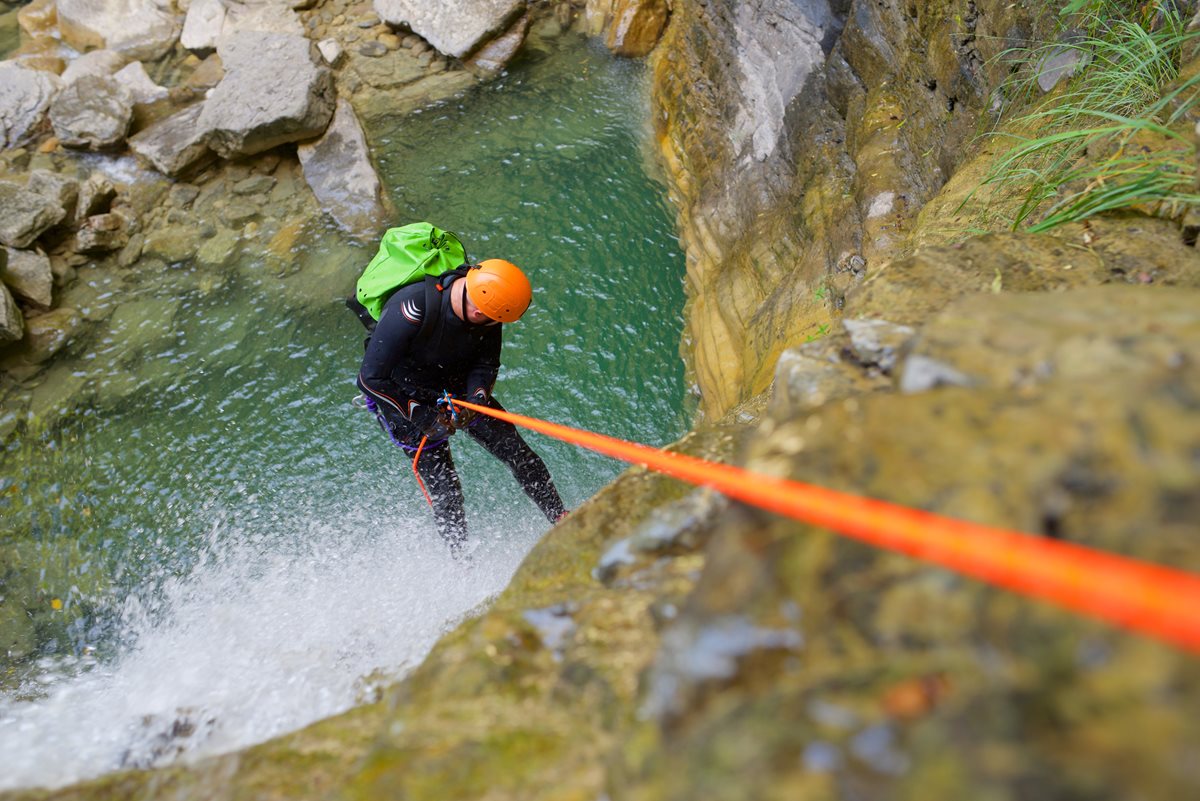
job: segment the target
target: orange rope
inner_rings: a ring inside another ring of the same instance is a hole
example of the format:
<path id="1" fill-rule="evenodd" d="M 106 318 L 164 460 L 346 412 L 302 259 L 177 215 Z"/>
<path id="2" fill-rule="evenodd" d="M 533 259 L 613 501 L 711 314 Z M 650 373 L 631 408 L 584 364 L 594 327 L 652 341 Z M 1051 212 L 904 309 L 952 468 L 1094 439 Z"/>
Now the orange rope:
<path id="1" fill-rule="evenodd" d="M 1200 655 L 1200 576 L 1073 544 L 954 519 L 869 498 L 865 498 L 666 451 L 455 399 L 460 406 L 698 485 L 711 487 L 730 497 L 781 515 L 828 529 L 881 548 L 904 553 L 1019 593 L 1040 598 L 1128 629 L 1154 636 Z"/>
<path id="2" fill-rule="evenodd" d="M 418 471 L 418 463 L 423 450 L 428 440 L 428 436 L 423 436 L 416 451 L 412 464 L 412 469 L 417 482 L 424 496 L 432 509 L 433 506 L 432 500 Z"/>

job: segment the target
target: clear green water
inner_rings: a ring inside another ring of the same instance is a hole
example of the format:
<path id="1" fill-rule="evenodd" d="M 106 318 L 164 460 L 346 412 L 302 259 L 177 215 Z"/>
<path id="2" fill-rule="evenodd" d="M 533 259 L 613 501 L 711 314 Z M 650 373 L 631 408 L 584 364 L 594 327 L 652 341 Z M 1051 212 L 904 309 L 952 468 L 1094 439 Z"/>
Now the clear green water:
<path id="1" fill-rule="evenodd" d="M 144 294 L 178 301 L 170 326 L 97 379 L 82 361 L 77 373 L 108 388 L 93 407 L 46 436 L 19 441 L 6 453 L 0 485 L 0 547 L 20 543 L 23 583 L 12 581 L 4 605 L 24 604 L 37 621 L 37 670 L 48 689 L 12 688 L 18 665 L 0 654 L 10 689 L 0 696 L 0 747 L 21 766 L 7 784 L 56 783 L 114 768 L 112 755 L 129 745 L 99 731 L 124 715 L 142 721 L 224 696 L 212 687 L 233 687 L 212 712 L 223 730 L 205 746 L 218 751 L 261 739 L 351 705 L 356 679 L 378 667 L 395 670 L 417 659 L 445 626 L 502 587 L 548 526 L 502 467 L 470 441 L 454 443 L 477 551 L 473 569 L 448 561 L 403 454 L 388 443 L 368 414 L 351 406 L 363 332 L 341 301 L 373 250 L 328 234 L 297 252 L 298 264 L 326 266 L 313 286 L 281 298 L 275 282 L 239 269 L 202 292 L 206 278 L 190 270 Z M 497 396 L 512 410 L 659 446 L 680 437 L 688 421 L 679 349 L 684 266 L 663 188 L 645 175 L 642 70 L 579 41 L 550 52 L 536 52 L 505 77 L 458 100 L 369 133 L 401 222 L 425 218 L 459 233 L 473 258 L 502 257 L 524 266 L 536 286 L 534 305 L 521 322 L 507 327 Z M 570 507 L 578 506 L 623 468 L 611 460 L 530 434 Z M 134 678 L 157 685 L 131 694 L 162 697 L 156 708 L 130 708 L 128 685 Z M 278 688 L 312 672 L 290 695 Z M 123 342 L 98 344 L 100 361 Z M 266 666 L 297 650 L 276 672 Z"/>

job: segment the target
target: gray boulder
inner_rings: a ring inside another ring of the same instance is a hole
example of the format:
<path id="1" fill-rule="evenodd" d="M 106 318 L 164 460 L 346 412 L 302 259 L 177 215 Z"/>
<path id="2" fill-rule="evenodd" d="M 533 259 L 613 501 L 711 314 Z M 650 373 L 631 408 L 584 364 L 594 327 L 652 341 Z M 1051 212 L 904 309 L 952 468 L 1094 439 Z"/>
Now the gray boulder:
<path id="1" fill-rule="evenodd" d="M 107 213 L 88 217 L 76 232 L 74 247 L 75 252 L 89 255 L 110 252 L 124 248 L 130 239 L 124 217 L 119 214 Z"/>
<path id="2" fill-rule="evenodd" d="M 509 30 L 485 44 L 464 63 L 474 73 L 483 78 L 492 77 L 499 74 L 520 49 L 524 42 L 531 23 L 531 15 L 526 13 Z"/>
<path id="3" fill-rule="evenodd" d="M 4 248 L 6 265 L 0 268 L 0 278 L 15 296 L 32 304 L 45 309 L 52 306 L 53 277 L 49 258 L 44 254 L 36 251 Z"/>
<path id="4" fill-rule="evenodd" d="M 129 60 L 125 55 L 109 50 L 95 50 L 81 55 L 74 59 L 67 67 L 61 75 L 64 85 L 69 85 L 81 78 L 89 75 L 104 76 L 112 75 L 125 66 Z"/>
<path id="5" fill-rule="evenodd" d="M 346 100 L 339 100 L 333 119 L 323 136 L 316 141 L 299 145 L 298 154 L 305 179 L 323 208 L 342 226 L 352 233 L 366 235 L 376 234 L 387 216 L 381 198 L 381 184 L 371 161 L 366 139 L 352 107 Z"/>
<path id="6" fill-rule="evenodd" d="M 150 77 L 141 62 L 133 62 L 118 70 L 113 76 L 117 83 L 129 91 L 135 105 L 147 105 L 167 98 L 170 93 L 168 89 L 155 83 Z"/>
<path id="7" fill-rule="evenodd" d="M 445 0 L 439 3 L 430 3 L 425 0 L 374 0 L 374 9 L 381 19 L 394 27 L 407 27 L 422 37 L 441 53 L 457 58 L 469 55 L 487 41 L 506 31 L 526 8 L 526 0 Z"/>
<path id="8" fill-rule="evenodd" d="M 109 209 L 117 194 L 115 187 L 106 175 L 96 171 L 88 177 L 80 187 L 73 222 L 79 224 L 88 217 L 105 212 Z"/>
<path id="9" fill-rule="evenodd" d="M 27 143 L 38 133 L 52 103 L 62 86 L 61 79 L 51 73 L 30 69 L 11 62 L 0 62 L 0 149 L 17 148 Z"/>
<path id="10" fill-rule="evenodd" d="M 181 44 L 188 50 L 207 52 L 215 49 L 222 32 L 227 13 L 226 5 L 221 0 L 193 0 L 188 8 L 180 39 Z"/>
<path id="11" fill-rule="evenodd" d="M 99 150 L 115 147 L 123 143 L 132 122 L 134 101 L 132 94 L 113 77 L 92 75 L 80 78 L 60 92 L 50 107 L 50 118 L 56 134 L 63 146 Z"/>
<path id="12" fill-rule="evenodd" d="M 68 344 L 82 323 L 82 315 L 74 308 L 60 308 L 29 319 L 26 323 L 27 335 L 27 346 L 22 355 L 25 360 L 32 364 L 39 364 L 48 360 Z"/>
<path id="13" fill-rule="evenodd" d="M 139 159 L 165 175 L 176 177 L 202 165 L 215 156 L 208 146 L 208 132 L 199 125 L 199 119 L 204 108 L 204 104 L 195 104 L 142 130 L 129 139 L 128 143 L 131 150 Z"/>
<path id="14" fill-rule="evenodd" d="M 285 3 L 248 3 L 241 5 L 230 2 L 229 13 L 225 19 L 222 31 L 222 37 L 241 31 L 254 31 L 291 34 L 301 36 L 305 35 L 304 26 L 298 14 Z"/>
<path id="15" fill-rule="evenodd" d="M 903 348 L 915 336 L 915 330 L 907 326 L 894 324 L 882 319 L 859 318 L 843 320 L 843 325 L 850 338 L 851 350 L 856 360 L 862 365 L 876 367 L 885 373 L 891 373 Z"/>
<path id="16" fill-rule="evenodd" d="M 9 343 L 21 340 L 24 334 L 24 318 L 7 287 L 0 283 L 0 343 Z"/>
<path id="17" fill-rule="evenodd" d="M 224 158 L 259 153 L 281 144 L 315 137 L 322 133 L 333 115 L 335 100 L 333 76 L 329 69 L 319 64 L 309 41 L 305 37 L 263 32 L 239 32 L 223 38 L 218 46 L 218 53 L 226 71 L 222 80 L 211 92 L 198 119 L 198 128 L 210 132 L 209 145 Z"/>
<path id="18" fill-rule="evenodd" d="M 28 190 L 43 195 L 61 207 L 64 211 L 64 218 L 71 218 L 75 211 L 79 195 L 79 181 L 73 177 L 44 169 L 37 169 L 30 173 L 26 186 Z"/>
<path id="19" fill-rule="evenodd" d="M 202 53 L 210 51 L 217 47 L 222 38 L 240 31 L 254 31 L 305 35 L 304 26 L 294 9 L 297 4 L 285 2 L 237 2 L 233 0 L 194 0 L 188 8 L 180 40 L 185 48 Z"/>
<path id="20" fill-rule="evenodd" d="M 0 244 L 17 249 L 26 248 L 46 230 L 63 220 L 66 215 L 65 210 L 50 198 L 14 183 L 0 181 Z"/>
<path id="21" fill-rule="evenodd" d="M 77 50 L 110 49 L 135 60 L 155 60 L 166 54 L 173 46 L 179 35 L 180 27 L 175 16 L 162 11 L 153 0 L 57 0 L 58 24 L 63 40 Z"/>

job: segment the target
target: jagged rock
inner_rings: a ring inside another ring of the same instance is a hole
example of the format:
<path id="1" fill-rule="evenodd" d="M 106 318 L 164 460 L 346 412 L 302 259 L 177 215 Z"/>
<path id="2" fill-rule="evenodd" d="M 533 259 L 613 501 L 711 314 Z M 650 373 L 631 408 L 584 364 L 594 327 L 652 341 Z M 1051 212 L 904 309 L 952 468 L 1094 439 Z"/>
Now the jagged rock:
<path id="1" fill-rule="evenodd" d="M 7 248 L 3 249 L 6 254 L 6 265 L 0 264 L 0 277 L 16 297 L 47 310 L 52 304 L 53 278 L 49 257 L 38 251 Z"/>
<path id="2" fill-rule="evenodd" d="M 196 260 L 199 265 L 206 268 L 224 267 L 230 263 L 238 252 L 239 246 L 239 236 L 236 232 L 222 228 L 213 236 L 205 240 L 196 253 Z"/>
<path id="3" fill-rule="evenodd" d="M 344 51 L 340 43 L 335 38 L 328 38 L 319 42 L 317 46 L 319 51 L 326 62 L 332 67 L 337 67 L 344 56 Z"/>
<path id="4" fill-rule="evenodd" d="M 63 307 L 26 320 L 25 347 L 21 355 L 28 363 L 37 364 L 47 361 L 69 343 L 82 322 L 82 316 L 76 309 Z"/>
<path id="5" fill-rule="evenodd" d="M 117 194 L 116 189 L 109 178 L 102 173 L 94 172 L 80 186 L 73 222 L 78 224 L 88 217 L 108 211 Z"/>
<path id="6" fill-rule="evenodd" d="M 0 149 L 17 148 L 31 141 L 40 131 L 50 106 L 62 87 L 62 81 L 58 76 L 9 62 L 0 62 Z"/>
<path id="7" fill-rule="evenodd" d="M 613 18 L 613 11 L 616 0 L 587 0 L 584 12 L 585 31 L 590 36 L 599 38 L 608 28 Z"/>
<path id="8" fill-rule="evenodd" d="M 224 76 L 224 67 L 218 55 L 214 53 L 205 58 L 186 79 L 186 87 L 203 90 L 207 90 L 216 86 Z"/>
<path id="9" fill-rule="evenodd" d="M 322 207 L 343 227 L 356 234 L 374 234 L 386 218 L 386 212 L 382 203 L 380 182 L 371 161 L 369 147 L 353 109 L 347 101 L 339 99 L 334 117 L 324 135 L 314 142 L 298 145 L 298 154 L 305 179 Z"/>
<path id="10" fill-rule="evenodd" d="M 24 335 L 24 319 L 12 295 L 4 284 L 0 283 L 0 343 L 7 343 L 21 340 Z"/>
<path id="11" fill-rule="evenodd" d="M 502 35 L 488 42 L 464 63 L 473 72 L 481 77 L 489 77 L 499 74 L 507 64 L 516 54 L 524 42 L 530 26 L 531 14 L 525 14 L 510 28 Z"/>
<path id="12" fill-rule="evenodd" d="M 114 212 L 88 217 L 76 233 L 74 249 L 77 253 L 92 254 L 104 253 L 124 248 L 128 242 L 128 234 L 123 216 Z"/>
<path id="13" fill-rule="evenodd" d="M 268 192 L 273 188 L 276 182 L 274 178 L 268 175 L 255 174 L 247 177 L 233 184 L 230 191 L 235 195 L 249 195 L 260 194 Z"/>
<path id="14" fill-rule="evenodd" d="M 606 41 L 608 48 L 617 55 L 628 57 L 641 57 L 647 55 L 657 43 L 666 25 L 669 14 L 669 9 L 666 0 L 617 0 L 614 6 L 612 20 Z"/>
<path id="15" fill-rule="evenodd" d="M 57 0 L 58 25 L 64 41 L 79 51 L 107 48 L 137 60 L 155 60 L 166 54 L 174 44 L 179 35 L 179 26 L 174 16 L 159 9 L 154 0 Z"/>
<path id="16" fill-rule="evenodd" d="M 203 111 L 203 104 L 194 104 L 173 115 L 150 126 L 131 137 L 128 143 L 135 155 L 165 175 L 176 177 L 212 159 L 214 155 L 208 144 L 207 131 L 199 126 L 198 121 Z"/>
<path id="17" fill-rule="evenodd" d="M 1089 62 L 1090 56 L 1085 43 L 1086 37 L 1077 29 L 1070 29 L 1060 35 L 1058 45 L 1045 54 L 1036 66 L 1036 81 L 1042 92 L 1048 93 L 1062 80 L 1073 76 Z"/>
<path id="18" fill-rule="evenodd" d="M 896 364 L 899 352 L 915 333 L 914 329 L 907 326 L 894 324 L 885 320 L 860 318 L 843 320 L 843 325 L 849 335 L 851 347 L 855 357 L 861 364 L 877 367 L 885 373 L 890 373 Z"/>
<path id="19" fill-rule="evenodd" d="M 132 122 L 134 101 L 130 92 L 112 77 L 84 76 L 62 90 L 50 106 L 50 118 L 56 134 L 63 146 L 100 150 L 115 147 L 123 142 Z"/>
<path id="20" fill-rule="evenodd" d="M 286 34 L 301 36 L 305 35 L 304 27 L 298 15 L 284 4 L 267 4 L 249 5 L 244 6 L 230 5 L 221 33 L 222 37 L 243 31 L 253 31 Z"/>
<path id="21" fill-rule="evenodd" d="M 217 49 L 227 73 L 205 102 L 198 121 L 198 128 L 210 132 L 210 146 L 224 158 L 256 154 L 281 144 L 311 138 L 323 132 L 333 114 L 335 99 L 332 72 L 316 63 L 309 41 L 305 37 L 258 32 L 241 32 L 223 38 Z"/>
<path id="22" fill-rule="evenodd" d="M 31 171 L 26 187 L 30 191 L 43 195 L 61 207 L 64 211 L 64 218 L 71 218 L 75 212 L 79 195 L 80 184 L 78 180 L 70 176 L 61 174 L 50 170 L 38 169 Z"/>
<path id="23" fill-rule="evenodd" d="M 195 245 L 198 238 L 196 231 L 192 228 L 179 225 L 170 225 L 147 232 L 143 250 L 144 255 L 159 257 L 170 264 L 182 263 L 191 259 L 195 251 Z"/>
<path id="24" fill-rule="evenodd" d="M 191 51 L 210 51 L 215 49 L 223 28 L 227 12 L 225 4 L 219 0 L 194 0 L 188 8 L 180 39 L 181 45 Z"/>
<path id="25" fill-rule="evenodd" d="M 43 195 L 13 183 L 0 181 L 0 245 L 21 249 L 28 247 L 40 234 L 64 219 L 66 212 L 60 205 Z"/>
<path id="26" fill-rule="evenodd" d="M 526 8 L 525 0 L 446 0 L 442 3 L 432 4 L 418 0 L 374 0 L 374 7 L 380 18 L 393 27 L 407 27 L 422 37 L 441 53 L 457 58 L 463 58 L 478 49 L 482 44 L 510 27 L 512 23 Z"/>
<path id="27" fill-rule="evenodd" d="M 180 41 L 186 49 L 201 53 L 209 52 L 216 48 L 223 37 L 242 31 L 253 31 L 305 35 L 303 23 L 293 9 L 296 5 L 287 3 L 239 3 L 220 0 L 197 0 L 189 6 Z"/>
<path id="28" fill-rule="evenodd" d="M 74 59 L 61 75 L 64 85 L 68 85 L 85 76 L 92 75 L 102 77 L 110 76 L 127 65 L 129 59 L 124 55 L 111 50 L 96 50 L 85 53 Z"/>
<path id="29" fill-rule="evenodd" d="M 114 79 L 130 93 L 136 105 L 147 105 L 165 99 L 169 96 L 169 90 L 155 83 L 150 77 L 141 62 L 134 62 L 123 67 L 114 74 Z"/>
<path id="30" fill-rule="evenodd" d="M 925 392 L 936 388 L 949 386 L 968 387 L 973 385 L 973 380 L 966 374 L 945 363 L 922 354 L 914 354 L 905 360 L 899 379 L 898 386 L 901 393 L 910 394 Z"/>
<path id="31" fill-rule="evenodd" d="M 56 0 L 34 0 L 18 11 L 17 18 L 20 29 L 31 39 L 49 35 L 56 30 L 57 22 L 57 15 Z"/>

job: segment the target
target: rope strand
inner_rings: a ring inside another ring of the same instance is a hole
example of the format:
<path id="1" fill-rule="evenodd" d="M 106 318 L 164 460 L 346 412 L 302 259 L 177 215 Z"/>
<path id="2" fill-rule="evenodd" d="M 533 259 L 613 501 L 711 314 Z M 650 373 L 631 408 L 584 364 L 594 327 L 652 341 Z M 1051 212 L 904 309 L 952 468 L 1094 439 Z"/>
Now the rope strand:
<path id="1" fill-rule="evenodd" d="M 456 405 L 698 485 L 710 487 L 732 498 L 781 515 L 833 531 L 877 547 L 909 555 L 1018 593 L 1041 599 L 1127 629 L 1154 636 L 1190 652 L 1200 655 L 1200 576 L 1069 543 L 950 518 L 885 502 L 757 473 L 500 410 L 454 399 Z"/>

